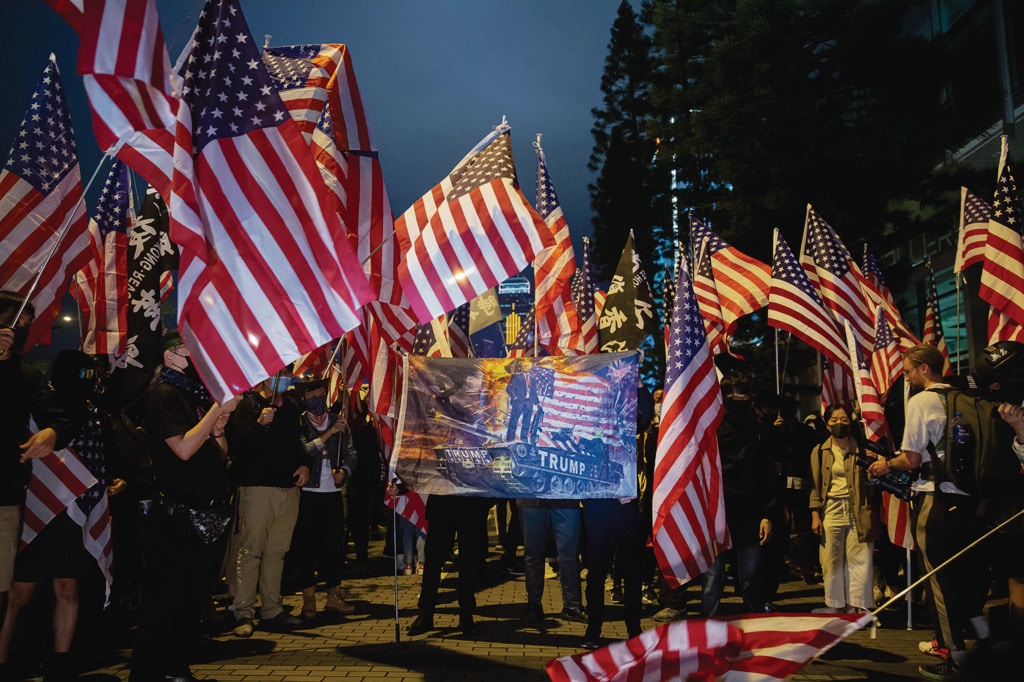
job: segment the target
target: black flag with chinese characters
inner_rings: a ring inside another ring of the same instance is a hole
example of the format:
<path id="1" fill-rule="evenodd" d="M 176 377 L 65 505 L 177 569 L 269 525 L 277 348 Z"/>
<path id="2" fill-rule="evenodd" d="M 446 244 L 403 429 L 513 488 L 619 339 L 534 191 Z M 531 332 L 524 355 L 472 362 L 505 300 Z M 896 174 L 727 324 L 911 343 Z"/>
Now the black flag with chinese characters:
<path id="1" fill-rule="evenodd" d="M 149 187 L 136 220 L 130 228 L 127 255 L 127 278 L 128 300 L 126 344 L 123 353 L 112 353 L 109 357 L 112 387 L 124 400 L 130 400 L 145 387 L 153 370 L 161 361 L 160 340 L 163 332 L 162 317 L 162 301 L 166 299 L 172 288 L 171 271 L 178 268 L 178 250 L 168 237 L 168 217 L 166 205 L 155 189 Z"/>
<path id="2" fill-rule="evenodd" d="M 652 290 L 638 255 L 635 251 L 633 235 L 631 231 L 607 293 L 607 297 L 599 321 L 599 352 L 619 352 L 637 349 L 643 341 L 659 327 Z"/>

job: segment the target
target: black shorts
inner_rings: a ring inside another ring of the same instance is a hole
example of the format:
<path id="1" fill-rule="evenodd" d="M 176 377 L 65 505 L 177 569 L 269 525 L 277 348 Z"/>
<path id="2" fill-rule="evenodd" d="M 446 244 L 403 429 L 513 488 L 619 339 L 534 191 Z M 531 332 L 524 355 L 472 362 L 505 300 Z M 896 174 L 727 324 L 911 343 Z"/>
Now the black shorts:
<path id="1" fill-rule="evenodd" d="M 48 579 L 65 578 L 80 578 L 85 574 L 91 557 L 84 548 L 83 529 L 63 511 L 51 520 L 33 540 L 19 552 L 16 558 L 14 572 L 14 582 L 37 582 Z"/>

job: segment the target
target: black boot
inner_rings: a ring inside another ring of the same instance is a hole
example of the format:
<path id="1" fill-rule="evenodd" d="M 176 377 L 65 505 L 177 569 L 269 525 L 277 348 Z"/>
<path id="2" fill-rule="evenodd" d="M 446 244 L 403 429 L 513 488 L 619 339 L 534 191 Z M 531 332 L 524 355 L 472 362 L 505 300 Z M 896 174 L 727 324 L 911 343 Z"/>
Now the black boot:
<path id="1" fill-rule="evenodd" d="M 79 680 L 78 672 L 70 653 L 64 652 L 60 653 L 52 653 L 44 668 L 44 682 L 73 682 Z"/>

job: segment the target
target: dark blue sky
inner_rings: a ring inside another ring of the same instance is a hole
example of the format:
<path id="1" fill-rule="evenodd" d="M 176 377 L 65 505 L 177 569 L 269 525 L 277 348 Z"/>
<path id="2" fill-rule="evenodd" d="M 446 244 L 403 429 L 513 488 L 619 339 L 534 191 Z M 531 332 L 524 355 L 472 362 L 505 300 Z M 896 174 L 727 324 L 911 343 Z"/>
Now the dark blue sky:
<path id="1" fill-rule="evenodd" d="M 586 166 L 593 142 L 591 109 L 601 105 L 600 79 L 619 0 L 558 1 L 544 0 L 483 1 L 475 0 L 365 2 L 352 0 L 242 0 L 242 8 L 254 37 L 262 45 L 265 34 L 272 34 L 271 45 L 335 42 L 348 44 L 380 156 L 392 208 L 397 215 L 443 177 L 505 114 L 512 126 L 513 145 L 522 189 L 531 203 L 535 197 L 534 135 L 540 131 L 550 173 L 576 243 L 592 230 L 587 184 L 594 178 Z M 101 158 L 92 134 L 90 115 L 80 79 L 76 74 L 77 37 L 42 0 L 0 0 L 0 68 L 6 91 L 0 107 L 0 153 L 5 161 L 31 94 L 51 52 L 55 52 L 70 99 L 85 183 Z M 172 63 L 186 43 L 204 2 L 195 0 L 157 0 Z"/>

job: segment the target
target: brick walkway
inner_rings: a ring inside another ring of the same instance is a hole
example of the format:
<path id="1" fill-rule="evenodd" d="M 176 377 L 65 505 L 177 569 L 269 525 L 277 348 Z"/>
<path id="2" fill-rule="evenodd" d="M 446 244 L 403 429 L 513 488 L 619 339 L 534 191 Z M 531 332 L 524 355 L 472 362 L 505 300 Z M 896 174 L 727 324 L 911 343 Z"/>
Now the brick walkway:
<path id="1" fill-rule="evenodd" d="M 518 620 L 526 599 L 523 579 L 504 576 L 493 548 L 488 558 L 488 573 L 494 584 L 478 593 L 477 635 L 470 640 L 459 635 L 454 575 L 444 577 L 435 622 L 439 630 L 409 639 L 404 630 L 414 616 L 420 576 L 398 576 L 401 641 L 396 643 L 394 577 L 386 574 L 393 560 L 381 557 L 381 542 L 373 544 L 373 576 L 347 580 L 348 597 L 357 607 L 356 613 L 346 618 L 325 617 L 309 626 L 284 634 L 258 630 L 248 641 L 232 637 L 228 621 L 201 649 L 201 660 L 192 669 L 200 679 L 249 681 L 408 680 L 547 680 L 543 665 L 552 658 L 578 652 L 585 624 L 563 621 L 548 615 L 543 630 L 525 626 Z M 882 626 L 873 640 L 868 630 L 857 632 L 793 679 L 804 680 L 920 679 L 917 666 L 939 661 L 917 652 L 917 641 L 931 637 L 930 630 L 906 631 L 904 611 L 882 613 Z M 822 604 L 822 586 L 795 581 L 784 583 L 776 607 L 781 611 L 806 611 Z M 117 661 L 82 675 L 85 681 L 127 680 L 130 651 L 122 649 Z M 620 605 L 611 604 L 603 635 L 607 638 L 625 637 Z M 558 580 L 546 580 L 543 606 L 549 615 L 561 610 Z M 740 602 L 728 585 L 722 611 L 737 614 Z M 644 629 L 658 625 L 650 617 L 659 607 L 645 606 Z M 287 596 L 284 603 L 299 612 L 299 596 Z M 692 616 L 700 594 L 692 588 L 689 602 Z M 326 595 L 317 593 L 321 608 Z"/>

